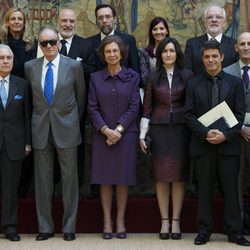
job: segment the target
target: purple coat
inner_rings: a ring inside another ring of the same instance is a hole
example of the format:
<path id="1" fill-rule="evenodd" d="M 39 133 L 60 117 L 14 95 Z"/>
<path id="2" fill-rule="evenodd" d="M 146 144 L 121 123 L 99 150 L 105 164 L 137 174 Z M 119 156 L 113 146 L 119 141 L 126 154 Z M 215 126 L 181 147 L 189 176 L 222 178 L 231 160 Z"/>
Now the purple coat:
<path id="1" fill-rule="evenodd" d="M 140 78 L 139 74 L 131 69 L 126 69 L 124 66 L 121 71 L 117 75 L 113 77 L 108 73 L 107 68 L 97 72 L 91 74 L 89 86 L 88 109 L 89 114 L 94 130 L 99 131 L 105 124 L 112 129 L 114 129 L 118 123 L 124 127 L 125 131 L 133 132 L 137 131 L 137 118 L 140 106 L 139 85 Z"/>

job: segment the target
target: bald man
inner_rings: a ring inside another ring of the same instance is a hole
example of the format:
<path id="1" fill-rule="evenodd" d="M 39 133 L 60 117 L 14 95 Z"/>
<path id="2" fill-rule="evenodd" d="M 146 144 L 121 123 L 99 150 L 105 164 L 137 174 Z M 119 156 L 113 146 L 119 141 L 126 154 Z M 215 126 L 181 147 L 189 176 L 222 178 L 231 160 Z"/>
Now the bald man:
<path id="1" fill-rule="evenodd" d="M 246 97 L 245 107 L 246 111 L 246 118 L 243 126 L 241 130 L 242 139 L 241 148 L 241 165 L 239 177 L 239 192 L 241 211 L 243 211 L 242 188 L 243 178 L 245 168 L 249 169 L 250 163 L 250 117 L 250 102 L 250 82 L 249 84 L 250 72 L 249 68 L 250 66 L 250 32 L 244 32 L 239 35 L 237 40 L 237 44 L 235 46 L 235 50 L 239 55 L 239 60 L 235 63 L 225 68 L 224 67 L 224 71 L 228 73 L 243 79 L 244 86 Z"/>

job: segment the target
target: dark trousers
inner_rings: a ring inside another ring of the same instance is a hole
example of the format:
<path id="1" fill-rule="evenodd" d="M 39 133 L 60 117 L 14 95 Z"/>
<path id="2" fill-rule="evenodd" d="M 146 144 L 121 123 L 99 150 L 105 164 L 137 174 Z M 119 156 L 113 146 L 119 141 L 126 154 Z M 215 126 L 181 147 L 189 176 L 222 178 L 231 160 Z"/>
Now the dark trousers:
<path id="1" fill-rule="evenodd" d="M 199 233 L 210 234 L 212 231 L 213 226 L 212 209 L 212 200 L 216 175 L 217 173 L 222 190 L 224 198 L 224 228 L 226 229 L 227 233 L 240 234 L 242 227 L 242 220 L 240 210 L 238 192 L 238 181 L 240 162 L 240 156 L 225 155 L 219 154 L 216 150 L 216 146 L 209 152 L 210 153 L 194 158 L 198 183 L 198 216 L 197 221 L 198 225 Z"/>
<path id="2" fill-rule="evenodd" d="M 2 147 L 0 151 L 0 168 L 1 178 L 2 200 L 2 213 L 1 215 L 2 225 L 10 234 L 10 231 L 14 231 L 17 224 L 17 194 L 21 171 L 22 160 L 12 161 L 8 156 L 6 150 L 5 142 L 3 142 Z"/>

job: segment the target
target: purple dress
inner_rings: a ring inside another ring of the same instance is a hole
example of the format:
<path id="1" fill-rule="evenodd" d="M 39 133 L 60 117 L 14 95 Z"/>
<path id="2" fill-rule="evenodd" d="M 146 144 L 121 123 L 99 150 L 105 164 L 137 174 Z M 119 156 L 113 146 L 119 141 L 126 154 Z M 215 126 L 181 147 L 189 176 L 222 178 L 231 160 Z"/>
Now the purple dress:
<path id="1" fill-rule="evenodd" d="M 140 79 L 139 74 L 131 69 L 127 69 L 124 67 L 117 75 L 113 76 L 110 75 L 106 68 L 100 71 L 91 74 L 88 101 L 88 112 L 92 125 L 91 182 L 93 184 L 118 184 L 135 185 L 136 181 L 136 153 L 138 137 L 138 132 L 137 119 L 140 105 L 139 86 Z M 120 123 L 124 128 L 124 132 L 121 139 L 115 145 L 109 146 L 106 143 L 106 136 L 100 132 L 101 128 L 106 125 L 113 130 Z"/>

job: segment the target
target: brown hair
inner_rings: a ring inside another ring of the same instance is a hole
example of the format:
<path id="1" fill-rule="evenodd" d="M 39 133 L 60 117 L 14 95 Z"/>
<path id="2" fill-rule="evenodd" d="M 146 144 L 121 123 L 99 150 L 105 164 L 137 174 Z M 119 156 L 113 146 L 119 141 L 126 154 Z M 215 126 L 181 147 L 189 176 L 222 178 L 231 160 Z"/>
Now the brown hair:
<path id="1" fill-rule="evenodd" d="M 98 51 L 97 51 L 100 58 L 102 62 L 106 64 L 105 60 L 104 51 L 105 46 L 113 42 L 117 44 L 120 50 L 121 56 L 121 63 L 120 61 L 121 65 L 126 58 L 128 53 L 128 47 L 119 36 L 115 35 L 109 35 L 111 36 L 107 36 L 102 40 L 100 45 Z"/>

